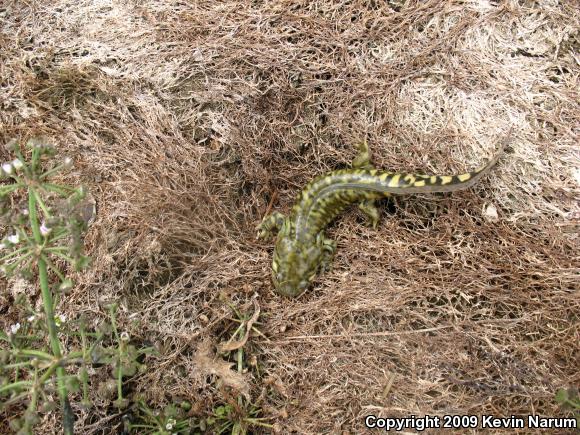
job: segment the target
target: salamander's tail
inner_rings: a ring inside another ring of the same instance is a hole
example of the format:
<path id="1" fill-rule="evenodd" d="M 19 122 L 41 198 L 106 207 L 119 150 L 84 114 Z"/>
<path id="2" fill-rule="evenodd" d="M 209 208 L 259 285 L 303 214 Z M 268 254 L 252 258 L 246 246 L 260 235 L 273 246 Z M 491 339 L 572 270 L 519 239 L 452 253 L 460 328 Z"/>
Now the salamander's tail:
<path id="1" fill-rule="evenodd" d="M 368 181 L 361 179 L 343 183 L 341 187 L 347 189 L 374 191 L 383 195 L 396 194 L 404 194 L 438 192 L 448 192 L 466 189 L 477 183 L 498 161 L 511 137 L 512 129 L 511 127 L 506 137 L 501 141 L 499 149 L 488 163 L 472 172 L 454 175 L 425 175 L 383 172 L 374 170 L 370 172 L 372 176 Z"/>
<path id="2" fill-rule="evenodd" d="M 513 127 L 511 127 L 504 139 L 500 143 L 498 149 L 489 162 L 474 171 L 455 175 L 429 176 L 418 176 L 415 182 L 408 187 L 412 188 L 418 188 L 425 187 L 424 192 L 445 192 L 466 189 L 476 184 L 482 177 L 486 175 L 493 166 L 498 162 L 511 138 Z"/>

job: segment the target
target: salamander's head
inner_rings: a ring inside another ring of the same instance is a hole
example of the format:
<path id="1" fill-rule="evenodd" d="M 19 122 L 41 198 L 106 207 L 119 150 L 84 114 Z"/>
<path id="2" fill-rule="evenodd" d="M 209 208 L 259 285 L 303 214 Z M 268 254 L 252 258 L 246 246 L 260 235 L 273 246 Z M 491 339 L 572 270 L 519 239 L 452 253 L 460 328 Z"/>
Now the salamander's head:
<path id="1" fill-rule="evenodd" d="M 272 265 L 272 280 L 276 292 L 282 295 L 290 297 L 295 297 L 301 294 L 309 285 L 314 278 L 321 262 L 322 258 L 322 251 L 320 247 L 315 244 L 306 247 L 289 237 L 280 234 L 275 246 Z"/>

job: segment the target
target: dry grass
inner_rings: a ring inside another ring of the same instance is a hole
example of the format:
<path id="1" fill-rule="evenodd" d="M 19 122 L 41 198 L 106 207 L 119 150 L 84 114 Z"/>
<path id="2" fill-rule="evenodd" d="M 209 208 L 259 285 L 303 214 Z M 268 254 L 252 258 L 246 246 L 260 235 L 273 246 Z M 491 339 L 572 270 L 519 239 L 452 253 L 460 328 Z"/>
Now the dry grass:
<path id="1" fill-rule="evenodd" d="M 298 1 L 57 1 L 6 2 L 0 9 L 0 142 L 42 134 L 49 137 L 78 162 L 72 181 L 86 183 L 98 201 L 98 216 L 85 241 L 94 266 L 61 309 L 70 317 L 103 317 L 102 300 L 120 300 L 122 307 L 120 323 L 137 341 L 152 341 L 162 354 L 148 359 L 149 371 L 129 385 L 132 390 L 145 394 L 151 406 L 161 406 L 177 397 L 193 401 L 195 414 L 204 415 L 223 399 L 222 393 L 196 364 L 196 350 L 205 340 L 222 341 L 234 328 L 223 298 L 228 298 L 251 314 L 254 293 L 261 308 L 261 336 L 251 337 L 248 351 L 256 356 L 264 375 L 246 374 L 252 398 L 264 394 L 264 413 L 287 431 L 361 433 L 365 414 L 395 415 L 465 413 L 562 415 L 552 399 L 557 387 L 579 384 L 578 218 L 580 214 L 579 103 L 579 10 L 574 1 Z M 333 271 L 318 279 L 316 287 L 296 301 L 274 296 L 268 281 L 272 243 L 256 243 L 253 230 L 272 200 L 274 209 L 287 212 L 301 186 L 321 172 L 348 165 L 358 141 L 368 137 L 378 167 L 439 173 L 471 169 L 492 153 L 495 139 L 514 125 L 512 150 L 485 181 L 472 190 L 451 195 L 402 197 L 386 207 L 378 232 L 364 226 L 355 210 L 340 218 L 330 231 L 340 244 Z M 77 410 L 79 433 L 112 433 L 122 422 L 106 402 L 88 411 Z M 0 309 L 10 319 L 10 287 Z M 46 420 L 46 433 L 54 433 L 56 421 Z"/>

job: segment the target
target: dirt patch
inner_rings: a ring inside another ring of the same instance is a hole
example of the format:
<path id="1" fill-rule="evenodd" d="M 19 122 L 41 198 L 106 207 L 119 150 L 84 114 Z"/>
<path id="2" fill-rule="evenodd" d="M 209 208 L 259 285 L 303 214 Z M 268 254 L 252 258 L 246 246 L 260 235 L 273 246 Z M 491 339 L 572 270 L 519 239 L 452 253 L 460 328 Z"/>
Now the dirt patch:
<path id="1" fill-rule="evenodd" d="M 578 222 L 580 191 L 578 61 L 580 15 L 573 2 L 542 1 L 311 2 L 293 0 L 268 2 L 205 1 L 189 2 L 11 2 L 0 8 L 0 142 L 44 134 L 77 162 L 70 181 L 86 184 L 97 200 L 97 216 L 85 242 L 94 265 L 60 309 L 72 320 L 82 314 L 103 318 L 102 300 L 121 301 L 120 325 L 138 340 L 152 342 L 161 354 L 147 359 L 148 371 L 133 381 L 130 390 L 143 394 L 150 406 L 159 408 L 177 398 L 190 400 L 201 417 L 223 402 L 222 390 L 196 364 L 195 352 L 205 340 L 223 341 L 235 327 L 224 299 L 251 313 L 255 294 L 261 311 L 259 334 L 249 338 L 247 346 L 260 368 L 244 375 L 252 398 L 262 397 L 263 414 L 286 431 L 361 433 L 365 415 L 522 414 L 563 415 L 552 398 L 557 387 L 579 386 Z M 472 169 L 492 154 L 497 138 L 514 126 L 511 149 L 488 178 L 471 190 L 448 195 L 415 195 L 383 204 L 383 218 L 377 231 L 362 226 L 357 210 L 342 215 L 329 231 L 339 246 L 333 270 L 320 277 L 313 289 L 294 301 L 273 295 L 268 278 L 272 243 L 256 242 L 254 228 L 269 206 L 287 213 L 298 191 L 317 174 L 349 165 L 361 140 L 368 139 L 377 168 L 442 174 Z M 109 433 L 122 425 L 103 401 L 90 411 L 77 410 L 77 432 Z M 57 421 L 45 421 L 46 433 L 55 433 Z"/>

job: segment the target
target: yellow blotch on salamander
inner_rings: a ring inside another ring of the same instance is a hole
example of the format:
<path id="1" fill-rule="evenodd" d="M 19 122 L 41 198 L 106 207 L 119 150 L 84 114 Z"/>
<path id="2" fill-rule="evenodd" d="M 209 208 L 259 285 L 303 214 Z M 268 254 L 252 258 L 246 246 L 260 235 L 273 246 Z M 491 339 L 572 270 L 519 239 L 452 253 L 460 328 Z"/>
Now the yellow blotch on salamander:
<path id="1" fill-rule="evenodd" d="M 394 174 L 388 184 L 388 187 L 392 187 L 395 188 L 399 186 L 399 181 L 401 177 L 401 174 Z"/>
<path id="2" fill-rule="evenodd" d="M 435 192 L 449 192 L 469 188 L 479 181 L 497 162 L 505 145 L 511 136 L 511 129 L 497 153 L 487 164 L 472 172 L 458 175 L 431 176 L 407 174 L 394 174 L 373 168 L 370 162 L 369 151 L 366 143 L 361 144 L 359 154 L 353 162 L 353 168 L 333 171 L 317 177 L 306 186 L 287 217 L 277 211 L 265 217 L 258 227 L 258 238 L 267 238 L 277 232 L 272 265 L 272 280 L 276 293 L 290 297 L 298 296 L 306 289 L 317 274 L 329 268 L 336 248 L 336 242 L 326 237 L 324 231 L 327 225 L 350 204 L 356 202 L 375 228 L 379 219 L 379 213 L 374 203 L 376 199 L 387 197 L 393 194 L 401 194 Z M 401 177 L 407 182 L 400 185 Z"/>

